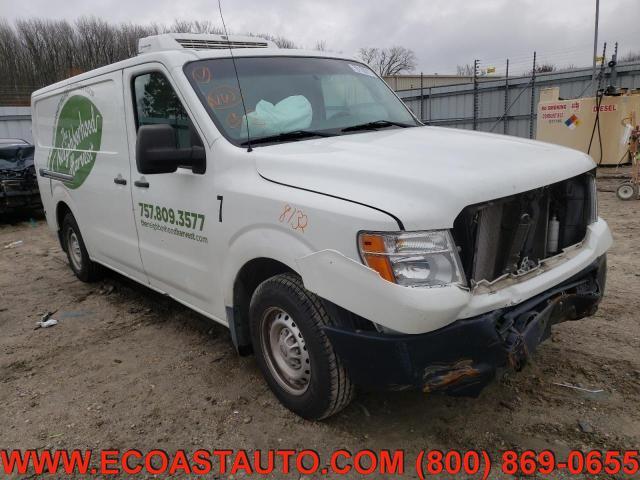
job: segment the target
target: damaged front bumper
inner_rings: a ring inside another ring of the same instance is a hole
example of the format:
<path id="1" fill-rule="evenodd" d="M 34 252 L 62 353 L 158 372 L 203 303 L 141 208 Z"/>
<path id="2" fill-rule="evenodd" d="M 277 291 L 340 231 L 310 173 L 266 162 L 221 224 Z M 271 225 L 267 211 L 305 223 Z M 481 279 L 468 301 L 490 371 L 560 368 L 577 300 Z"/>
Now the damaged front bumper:
<path id="1" fill-rule="evenodd" d="M 0 181 L 0 212 L 9 212 L 20 209 L 30 209 L 42 207 L 42 203 L 37 185 L 31 186 L 25 186 L 21 183 L 17 182 Z"/>
<path id="2" fill-rule="evenodd" d="M 419 388 L 426 392 L 440 391 L 455 395 L 477 395 L 494 377 L 497 369 L 503 367 L 521 369 L 538 345 L 550 336 L 552 325 L 569 320 L 577 320 L 594 314 L 602 298 L 606 279 L 606 257 L 604 254 L 582 271 L 560 284 L 530 299 L 512 307 L 499 309 L 476 317 L 458 320 L 433 332 L 413 335 L 392 335 L 375 332 L 350 330 L 340 327 L 324 327 L 335 351 L 347 368 L 354 383 L 367 387 L 391 389 Z"/>

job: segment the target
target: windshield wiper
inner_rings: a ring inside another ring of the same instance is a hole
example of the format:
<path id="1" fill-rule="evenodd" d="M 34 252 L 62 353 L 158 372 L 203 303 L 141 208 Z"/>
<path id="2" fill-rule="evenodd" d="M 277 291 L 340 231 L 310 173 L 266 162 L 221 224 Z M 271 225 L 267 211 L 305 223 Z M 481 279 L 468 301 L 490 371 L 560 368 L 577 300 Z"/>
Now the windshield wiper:
<path id="1" fill-rule="evenodd" d="M 294 131 L 286 132 L 253 139 L 243 142 L 239 145 L 243 146 L 254 145 L 264 143 L 295 140 L 314 137 L 329 137 L 336 136 L 337 134 L 328 132 L 305 130 L 296 130 Z"/>
<path id="2" fill-rule="evenodd" d="M 416 125 L 399 122 L 392 121 L 388 120 L 378 120 L 374 121 L 368 122 L 365 123 L 351 126 L 341 129 L 341 132 L 346 132 L 362 130 L 374 130 L 380 128 L 385 128 L 393 126 L 404 128 L 416 126 Z"/>

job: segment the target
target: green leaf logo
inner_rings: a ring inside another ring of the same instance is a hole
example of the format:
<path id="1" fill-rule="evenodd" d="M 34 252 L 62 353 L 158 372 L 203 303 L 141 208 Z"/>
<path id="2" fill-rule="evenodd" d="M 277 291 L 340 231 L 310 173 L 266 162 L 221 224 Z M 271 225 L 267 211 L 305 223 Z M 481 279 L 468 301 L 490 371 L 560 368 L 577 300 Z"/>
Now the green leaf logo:
<path id="1" fill-rule="evenodd" d="M 83 96 L 73 95 L 67 99 L 60 111 L 54 131 L 53 148 L 48 159 L 48 169 L 57 172 L 72 175 L 74 179 L 66 184 L 69 188 L 74 189 L 82 185 L 93 167 L 96 157 L 101 145 L 102 131 L 102 115 L 91 100 Z"/>

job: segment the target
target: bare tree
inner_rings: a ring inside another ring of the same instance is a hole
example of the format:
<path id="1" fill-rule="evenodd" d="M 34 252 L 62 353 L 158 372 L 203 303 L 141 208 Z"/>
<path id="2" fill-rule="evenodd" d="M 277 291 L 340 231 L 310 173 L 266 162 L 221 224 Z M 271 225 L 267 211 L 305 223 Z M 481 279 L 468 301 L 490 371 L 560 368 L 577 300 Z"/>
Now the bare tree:
<path id="1" fill-rule="evenodd" d="M 218 34 L 224 34 L 224 29 L 208 20 L 201 21 L 197 20 L 190 21 L 188 20 L 175 20 L 173 24 L 168 27 L 164 28 L 164 32 L 181 33 L 195 33 Z"/>
<path id="2" fill-rule="evenodd" d="M 114 40 L 119 46 L 120 51 L 119 56 L 122 58 L 129 58 L 137 54 L 137 44 L 139 39 L 162 32 L 164 28 L 157 24 L 143 25 L 129 23 L 120 25 L 120 28 L 116 30 L 116 36 Z"/>
<path id="3" fill-rule="evenodd" d="M 19 53 L 22 57 L 18 57 L 17 61 L 22 63 L 20 71 L 27 84 L 36 84 L 51 83 L 67 75 L 74 62 L 73 55 L 75 44 L 74 31 L 66 21 L 60 21 L 37 19 L 16 21 L 16 36 L 19 46 Z M 23 61 L 28 58 L 28 63 Z"/>
<path id="4" fill-rule="evenodd" d="M 35 85 L 33 78 L 34 78 L 33 66 L 30 62 L 28 53 L 21 42 L 14 28 L 6 21 L 0 20 L 0 71 L 0 105 L 29 105 L 29 96 Z"/>
<path id="5" fill-rule="evenodd" d="M 465 76 L 470 77 L 474 76 L 474 68 L 473 64 L 467 64 L 463 65 L 457 65 L 456 70 L 456 74 L 459 76 Z"/>
<path id="6" fill-rule="evenodd" d="M 298 48 L 296 44 L 292 41 L 284 37 L 276 36 L 266 33 L 256 34 L 250 33 L 247 35 L 253 36 L 260 37 L 273 42 L 280 48 L 285 49 L 293 49 Z"/>
<path id="7" fill-rule="evenodd" d="M 137 44 L 139 38 L 165 32 L 188 33 L 203 33 L 222 34 L 223 30 L 217 25 L 208 20 L 200 21 L 176 20 L 171 25 L 149 24 L 144 25 L 131 23 L 113 24 L 96 17 L 83 17 L 74 22 L 52 20 L 38 18 L 19 20 L 12 24 L 0 18 L 0 104 L 28 104 L 31 91 L 42 86 L 59 81 L 74 75 L 131 57 L 137 54 Z M 296 48 L 294 42 L 283 37 L 265 34 L 261 36 L 273 41 L 281 48 Z"/>
<path id="8" fill-rule="evenodd" d="M 85 17 L 80 19 L 76 22 L 75 27 L 77 37 L 76 62 L 75 68 L 81 71 L 87 71 L 117 61 L 124 59 L 124 53 L 115 42 L 117 27 L 113 26 L 101 19 L 94 17 Z"/>
<path id="9" fill-rule="evenodd" d="M 318 40 L 315 45 L 314 50 L 321 51 L 323 52 L 328 50 L 326 41 L 324 40 Z"/>
<path id="10" fill-rule="evenodd" d="M 619 62 L 633 62 L 640 61 L 640 51 L 635 51 L 637 52 L 630 52 L 620 58 Z"/>
<path id="11" fill-rule="evenodd" d="M 539 64 L 541 65 L 536 65 L 535 69 L 536 73 L 549 73 L 553 72 L 557 70 L 556 66 L 552 64 Z"/>
<path id="12" fill-rule="evenodd" d="M 359 51 L 359 57 L 380 75 L 385 76 L 397 75 L 404 72 L 410 72 L 414 70 L 416 65 L 416 60 L 415 53 L 411 50 L 401 46 L 394 46 L 387 49 L 383 49 L 372 47 L 361 48 Z"/>
<path id="13" fill-rule="evenodd" d="M 279 48 L 286 49 L 294 49 L 298 48 L 296 44 L 291 40 L 281 36 L 274 36 L 267 34 L 266 36 L 268 40 L 270 40 L 274 42 Z"/>
<path id="14" fill-rule="evenodd" d="M 358 54 L 361 60 L 365 63 L 373 67 L 379 55 L 379 49 L 371 47 L 364 47 L 359 50 Z"/>

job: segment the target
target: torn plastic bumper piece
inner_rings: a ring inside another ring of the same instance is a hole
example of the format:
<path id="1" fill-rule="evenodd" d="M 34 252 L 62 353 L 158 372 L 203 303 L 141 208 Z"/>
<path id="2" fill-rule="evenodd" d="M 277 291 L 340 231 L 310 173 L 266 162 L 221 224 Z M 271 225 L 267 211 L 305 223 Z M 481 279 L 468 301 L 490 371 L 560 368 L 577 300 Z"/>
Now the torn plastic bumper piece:
<path id="1" fill-rule="evenodd" d="M 606 256 L 603 255 L 582 271 L 560 284 L 520 304 L 471 318 L 458 320 L 436 331 L 414 335 L 392 335 L 372 331 L 350 330 L 343 327 L 324 327 L 337 354 L 345 365 L 354 383 L 371 388 L 398 389 L 418 388 L 426 392 L 444 392 L 454 395 L 476 396 L 493 379 L 498 368 L 509 367 L 520 370 L 539 344 L 550 336 L 552 325 L 569 320 L 578 320 L 595 313 L 603 295 L 606 279 Z"/>

